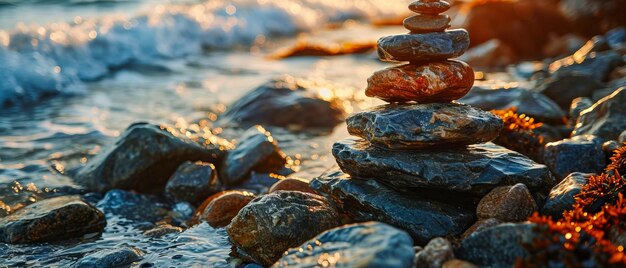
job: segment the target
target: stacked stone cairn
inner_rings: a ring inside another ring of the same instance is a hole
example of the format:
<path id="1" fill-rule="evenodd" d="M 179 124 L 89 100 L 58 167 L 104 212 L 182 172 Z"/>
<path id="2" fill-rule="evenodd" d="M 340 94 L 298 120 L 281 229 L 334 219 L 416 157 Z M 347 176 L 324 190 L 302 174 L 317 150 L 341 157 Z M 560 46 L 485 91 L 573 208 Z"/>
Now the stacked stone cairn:
<path id="1" fill-rule="evenodd" d="M 518 153 L 489 142 L 498 136 L 503 126 L 501 119 L 486 111 L 454 102 L 468 93 L 474 82 L 474 70 L 466 63 L 450 59 L 462 55 L 469 47 L 469 33 L 463 29 L 447 30 L 450 26 L 450 16 L 440 14 L 450 9 L 450 3 L 440 0 L 422 0 L 411 3 L 409 9 L 419 14 L 406 18 L 404 25 L 411 33 L 380 38 L 378 45 L 379 58 L 385 61 L 406 63 L 376 72 L 368 79 L 367 96 L 378 98 L 390 103 L 360 112 L 347 119 L 349 133 L 357 137 L 335 142 L 333 152 L 341 171 L 331 171 L 313 180 L 310 185 L 318 192 L 334 200 L 344 212 L 357 221 L 377 220 L 393 225 L 409 232 L 417 245 L 423 245 L 435 237 L 459 236 L 477 221 L 476 208 L 481 198 L 496 188 L 521 184 L 536 198 L 541 199 L 555 182 L 546 166 L 538 164 Z"/>

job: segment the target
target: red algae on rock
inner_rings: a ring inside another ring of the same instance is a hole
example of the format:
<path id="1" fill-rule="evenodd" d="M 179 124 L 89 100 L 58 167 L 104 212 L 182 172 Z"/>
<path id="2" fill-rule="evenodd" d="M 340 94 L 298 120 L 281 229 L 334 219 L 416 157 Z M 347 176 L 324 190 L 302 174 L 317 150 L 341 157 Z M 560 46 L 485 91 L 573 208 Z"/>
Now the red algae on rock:
<path id="1" fill-rule="evenodd" d="M 472 87 L 474 80 L 474 73 L 472 68 L 468 65 L 460 61 L 446 60 L 448 61 L 434 62 L 418 65 L 410 64 L 392 67 L 374 73 L 368 80 L 368 86 L 366 90 L 366 96 L 379 98 L 388 102 L 449 102 L 460 98 L 466 95 Z"/>

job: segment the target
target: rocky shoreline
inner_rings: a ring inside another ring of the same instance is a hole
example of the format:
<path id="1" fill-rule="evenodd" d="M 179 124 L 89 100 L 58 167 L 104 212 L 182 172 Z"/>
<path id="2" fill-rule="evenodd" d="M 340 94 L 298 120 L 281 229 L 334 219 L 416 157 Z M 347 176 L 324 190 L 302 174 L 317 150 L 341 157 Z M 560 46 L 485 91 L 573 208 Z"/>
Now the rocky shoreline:
<path id="1" fill-rule="evenodd" d="M 55 192 L 28 206 L 15 208 L 0 202 L 0 244 L 61 243 L 72 240 L 87 241 L 102 234 L 107 224 L 105 215 L 111 214 L 131 220 L 131 224 L 149 238 L 170 237 L 179 239 L 191 231 L 209 227 L 226 233 L 232 247 L 230 265 L 241 267 L 542 267 L 618 267 L 626 265 L 624 219 L 626 215 L 626 99 L 624 56 L 626 29 L 619 43 L 598 35 L 573 55 L 550 64 L 547 78 L 538 80 L 534 89 L 485 88 L 475 84 L 475 71 L 466 62 L 451 59 L 461 56 L 469 49 L 470 35 L 463 29 L 448 30 L 451 18 L 444 14 L 451 6 L 443 0 L 419 0 L 408 6 L 415 14 L 403 21 L 410 33 L 380 38 L 376 49 L 380 59 L 401 64 L 374 73 L 369 79 L 365 94 L 389 103 L 347 115 L 340 100 L 324 98 L 315 90 L 325 87 L 288 77 L 267 82 L 233 104 L 215 121 L 215 128 L 231 129 L 237 136 L 236 141 L 220 137 L 219 132 L 189 131 L 181 134 L 170 127 L 143 123 L 132 124 L 111 144 L 70 175 L 82 188 Z M 278 127 L 295 131 L 311 129 L 326 131 L 344 122 L 353 137 L 337 141 L 331 148 L 337 165 L 318 177 L 303 179 L 291 176 L 298 162 L 283 152 L 268 127 Z M 73 267 L 133 266 L 142 262 L 148 249 L 127 246 L 100 250 L 77 257 Z"/>

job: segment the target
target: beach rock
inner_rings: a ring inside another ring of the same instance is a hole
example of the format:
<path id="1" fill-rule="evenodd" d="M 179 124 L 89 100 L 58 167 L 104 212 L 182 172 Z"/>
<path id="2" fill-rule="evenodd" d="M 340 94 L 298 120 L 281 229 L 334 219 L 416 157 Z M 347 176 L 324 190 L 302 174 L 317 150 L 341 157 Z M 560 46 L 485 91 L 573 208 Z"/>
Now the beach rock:
<path id="1" fill-rule="evenodd" d="M 258 195 L 261 194 L 266 194 L 271 187 L 276 183 L 280 181 L 280 176 L 278 176 L 274 173 L 262 173 L 252 172 L 250 178 L 246 180 L 241 184 L 234 186 L 227 187 L 227 190 L 237 190 L 248 191 Z"/>
<path id="2" fill-rule="evenodd" d="M 506 110 L 513 107 L 517 108 L 517 113 L 521 114 L 525 114 L 534 118 L 540 122 L 559 124 L 563 124 L 566 116 L 565 112 L 553 101 L 544 95 L 535 91 L 517 87 L 516 88 L 498 87 L 494 89 L 480 86 L 474 86 L 466 96 L 458 100 L 459 102 L 473 106 L 487 111 L 496 110 Z"/>
<path id="3" fill-rule="evenodd" d="M 83 235 L 102 232 L 106 225 L 106 221 L 103 213 L 91 205 L 74 196 L 64 196 L 47 199 L 37 202 L 27 206 L 7 216 L 0 218 L 0 242 L 11 244 L 25 244 L 43 242 L 51 242 L 74 238 L 82 237 Z"/>
<path id="4" fill-rule="evenodd" d="M 563 216 L 563 212 L 572 209 L 575 202 L 574 198 L 588 182 L 590 177 L 596 174 L 574 172 L 570 174 L 552 189 L 545 204 L 541 210 L 542 214 L 550 216 L 555 219 L 559 219 Z"/>
<path id="5" fill-rule="evenodd" d="M 378 55 L 381 60 L 395 62 L 402 61 L 417 62 L 445 60 L 451 58 L 455 58 L 463 54 L 469 48 L 469 35 L 467 31 L 463 29 L 456 29 L 443 32 L 439 32 L 416 34 L 410 34 L 396 35 L 383 37 L 378 40 Z"/>
<path id="6" fill-rule="evenodd" d="M 224 227 L 231 223 L 232 219 L 238 214 L 240 210 L 252 201 L 256 196 L 250 192 L 240 191 L 226 191 L 214 195 L 208 198 L 197 210 L 196 214 L 198 219 L 205 221 L 215 228 Z"/>
<path id="7" fill-rule="evenodd" d="M 101 210 L 106 213 L 120 216 L 129 220 L 140 222 L 148 222 L 155 223 L 163 220 L 167 217 L 176 216 L 172 213 L 170 205 L 162 202 L 157 197 L 116 189 L 106 193 L 104 197 L 98 202 L 97 207 Z M 181 221 L 187 220 L 179 218 L 178 220 Z"/>
<path id="8" fill-rule="evenodd" d="M 481 219 L 487 219 L 494 218 L 499 220 L 502 222 L 519 222 L 526 221 L 531 216 L 533 212 L 537 211 L 537 207 L 536 203 L 527 187 L 523 184 L 519 183 L 512 186 L 504 186 L 496 188 L 482 198 L 477 208 L 477 216 Z"/>
<path id="9" fill-rule="evenodd" d="M 366 90 L 366 95 L 370 97 L 375 97 L 388 102 L 407 102 L 411 101 L 422 102 L 449 102 L 460 98 L 466 95 L 471 88 L 474 82 L 474 73 L 471 67 L 463 62 L 457 61 L 439 61 L 419 65 L 411 64 L 391 67 L 374 73 L 368 80 L 368 86 Z"/>
<path id="10" fill-rule="evenodd" d="M 273 193 L 279 191 L 295 191 L 314 194 L 318 194 L 308 185 L 308 182 L 301 179 L 293 178 L 286 178 L 281 180 L 280 180 L 269 189 L 268 193 Z"/>
<path id="11" fill-rule="evenodd" d="M 570 106 L 569 111 L 569 123 L 571 126 L 575 126 L 582 111 L 583 111 L 589 108 L 594 105 L 593 101 L 589 98 L 584 97 L 580 97 L 573 100 Z"/>
<path id="12" fill-rule="evenodd" d="M 222 185 L 218 178 L 216 169 L 213 164 L 201 162 L 193 162 L 187 161 L 178 167 L 178 168 L 167 183 L 165 189 L 166 196 L 176 201 L 185 201 L 197 205 L 203 201 L 208 197 L 222 190 Z"/>
<path id="13" fill-rule="evenodd" d="M 443 264 L 442 268 L 478 268 L 478 266 L 466 261 L 456 259 L 452 259 L 452 260 L 447 261 Z"/>
<path id="14" fill-rule="evenodd" d="M 349 134 L 363 138 L 375 145 L 383 148 L 396 149 L 422 149 L 430 147 L 456 147 L 491 141 L 498 136 L 502 127 L 502 120 L 491 113 L 466 105 L 451 103 L 435 103 L 427 104 L 397 105 L 393 104 L 374 107 L 350 116 L 347 120 Z"/>
<path id="15" fill-rule="evenodd" d="M 144 123 L 137 123 L 130 126 L 117 140 L 114 144 L 108 147 L 94 158 L 90 160 L 88 164 L 79 170 L 74 179 L 79 183 L 93 191 L 104 192 L 114 188 L 144 192 L 161 192 L 170 177 L 180 165 L 186 161 L 203 161 L 213 163 L 218 163 L 225 153 L 223 144 L 228 142 L 219 139 L 214 143 L 203 146 L 183 137 L 178 137 L 167 131 L 165 127 Z"/>
<path id="16" fill-rule="evenodd" d="M 144 235 L 148 237 L 156 238 L 160 238 L 171 234 L 177 234 L 183 232 L 184 229 L 180 227 L 173 226 L 169 224 L 161 224 L 151 229 L 144 232 Z"/>
<path id="17" fill-rule="evenodd" d="M 601 100 L 588 109 L 581 112 L 577 125 L 573 132 L 574 136 L 591 134 L 598 136 L 606 140 L 616 140 L 619 136 L 626 128 L 626 87 L 622 87 L 614 92 L 614 93 Z"/>
<path id="18" fill-rule="evenodd" d="M 623 146 L 623 144 L 618 142 L 619 141 L 612 140 L 610 141 L 608 141 L 602 144 L 602 149 L 607 158 L 608 159 L 613 156 L 614 151 L 618 149 Z"/>
<path id="19" fill-rule="evenodd" d="M 449 2 L 441 0 L 442 1 L 415 1 L 410 4 L 409 7 L 410 10 L 416 13 L 431 15 L 436 15 L 445 12 L 450 9 L 451 6 Z"/>
<path id="20" fill-rule="evenodd" d="M 594 91 L 603 88 L 603 84 L 596 80 L 589 74 L 570 72 L 558 73 L 544 81 L 538 86 L 537 90 L 554 101 L 563 109 L 567 109 L 575 98 L 582 97 L 591 97 Z"/>
<path id="21" fill-rule="evenodd" d="M 606 166 L 604 154 L 602 150 L 602 139 L 592 135 L 582 135 L 556 142 L 549 143 L 545 145 L 544 154 L 544 161 L 553 173 L 561 180 L 573 172 L 596 173 L 601 173 Z"/>
<path id="22" fill-rule="evenodd" d="M 549 67 L 549 71 L 554 75 L 563 75 L 567 73 L 581 73 L 589 75 L 599 82 L 606 82 L 610 73 L 617 67 L 624 64 L 624 62 L 620 54 L 614 51 L 606 51 L 604 52 L 594 52 L 587 54 L 577 52 L 571 56 L 565 58 L 554 62 Z"/>
<path id="23" fill-rule="evenodd" d="M 476 222 L 461 235 L 461 238 L 464 239 L 474 233 L 491 227 L 496 226 L 502 223 L 500 220 L 494 218 L 491 218 L 487 219 L 480 219 Z"/>
<path id="24" fill-rule="evenodd" d="M 287 127 L 299 129 L 320 128 L 332 128 L 345 120 L 345 113 L 342 101 L 335 97 L 329 99 L 320 93 L 339 88 L 337 85 L 332 85 L 288 77 L 284 77 L 279 79 L 275 79 L 253 90 L 231 105 L 227 111 L 219 117 L 217 125 L 249 127 L 256 125 Z"/>
<path id="25" fill-rule="evenodd" d="M 287 164 L 286 156 L 277 145 L 276 140 L 272 137 L 270 132 L 258 125 L 247 130 L 241 138 L 235 149 L 230 151 L 222 164 L 219 177 L 224 184 L 231 186 L 237 185 L 242 183 L 249 178 L 252 171 L 263 172 L 271 172 L 279 170 Z"/>
<path id="26" fill-rule="evenodd" d="M 497 39 L 493 39 L 471 48 L 464 54 L 459 57 L 458 60 L 465 62 L 474 68 L 502 68 L 514 63 L 517 61 L 517 57 L 514 51 L 507 45 Z"/>
<path id="27" fill-rule="evenodd" d="M 368 178 L 374 178 L 390 185 L 401 188 L 420 188 L 437 189 L 449 191 L 471 193 L 475 195 L 482 196 L 497 187 L 519 183 L 523 183 L 533 190 L 545 189 L 547 191 L 555 184 L 547 167 L 536 163 L 524 156 L 518 153 L 493 144 L 470 145 L 466 148 L 444 149 L 433 151 L 389 151 L 370 146 L 366 141 L 349 138 L 335 143 L 333 147 L 333 154 L 343 171 L 355 177 Z"/>
<path id="28" fill-rule="evenodd" d="M 559 2 L 560 8 L 565 15 L 570 19 L 577 28 L 578 31 L 588 35 L 604 32 L 612 28 L 626 25 L 626 19 L 622 10 L 626 10 L 626 5 L 625 1 L 615 0 L 596 1 L 590 0 L 564 0 Z"/>
<path id="29" fill-rule="evenodd" d="M 250 256 L 257 263 L 267 266 L 271 265 L 277 261 L 287 249 L 300 245 L 323 231 L 336 227 L 341 224 L 339 215 L 335 208 L 323 197 L 312 194 L 297 192 L 277 192 L 256 198 L 241 210 L 238 214 L 226 228 L 231 239 L 238 248 L 242 254 Z"/>
<path id="30" fill-rule="evenodd" d="M 114 267 L 129 266 L 135 262 L 139 261 L 143 258 L 144 254 L 140 249 L 133 247 L 125 246 L 101 250 L 95 252 L 87 255 L 77 261 L 72 267 L 75 268 L 107 267 Z"/>
<path id="31" fill-rule="evenodd" d="M 414 258 L 413 249 L 413 241 L 406 233 L 383 223 L 375 222 L 366 222 L 339 227 L 326 231 L 298 247 L 290 249 L 281 259 L 271 267 L 275 268 L 284 267 L 296 268 L 315 267 L 319 266 L 340 267 L 411 267 Z"/>
<path id="32" fill-rule="evenodd" d="M 400 192 L 375 180 L 353 178 L 339 171 L 331 171 L 311 181 L 310 185 L 314 190 L 327 197 L 334 200 L 339 206 L 340 211 L 347 214 L 354 220 L 359 222 L 377 220 L 407 231 L 418 245 L 424 245 L 434 238 L 461 234 L 474 220 L 474 214 L 473 209 L 466 209 L 458 206 L 441 203 L 412 192 Z"/>
<path id="33" fill-rule="evenodd" d="M 452 25 L 467 29 L 470 35 L 472 45 L 479 45 L 493 39 L 498 39 L 508 46 L 521 58 L 543 58 L 543 46 L 548 43 L 552 37 L 572 32 L 570 22 L 552 5 L 544 3 L 547 1 L 473 1 L 464 3 L 459 7 L 460 11 Z"/>
<path id="34" fill-rule="evenodd" d="M 446 15 L 413 15 L 413 16 L 406 18 L 403 22 L 404 27 L 409 30 L 413 33 L 421 33 L 442 32 L 450 27 L 450 17 Z"/>
<path id="35" fill-rule="evenodd" d="M 523 245 L 531 242 L 538 235 L 535 230 L 536 225 L 529 223 L 522 223 L 514 224 L 511 223 L 507 224 L 503 224 L 474 233 L 463 240 L 459 249 L 455 251 L 455 255 L 460 259 L 469 261 L 481 267 L 513 267 L 517 258 L 525 258 L 529 256 Z"/>
<path id="36" fill-rule="evenodd" d="M 439 237 L 431 240 L 424 248 L 424 249 L 418 252 L 415 257 L 415 263 L 414 267 L 427 268 L 438 268 L 442 267 L 445 262 L 454 258 L 454 254 L 453 250 L 452 245 L 449 241 L 444 238 Z"/>

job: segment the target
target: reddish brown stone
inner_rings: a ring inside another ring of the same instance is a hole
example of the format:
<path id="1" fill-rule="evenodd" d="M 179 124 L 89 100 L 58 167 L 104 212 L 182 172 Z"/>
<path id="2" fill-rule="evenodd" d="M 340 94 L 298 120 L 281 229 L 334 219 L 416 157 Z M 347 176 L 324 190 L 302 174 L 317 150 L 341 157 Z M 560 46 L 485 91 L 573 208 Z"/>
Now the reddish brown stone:
<path id="1" fill-rule="evenodd" d="M 405 19 L 403 23 L 404 27 L 409 30 L 413 33 L 422 33 L 437 32 L 441 32 L 450 27 L 450 17 L 446 15 L 415 15 Z"/>
<path id="2" fill-rule="evenodd" d="M 207 221 L 212 227 L 223 227 L 229 224 L 242 208 L 255 198 L 253 193 L 242 191 L 225 191 L 210 197 L 197 209 L 195 214 L 198 219 L 202 221 Z"/>
<path id="3" fill-rule="evenodd" d="M 471 88 L 474 82 L 474 73 L 472 68 L 464 62 L 449 60 L 440 62 L 433 62 L 421 65 L 416 65 L 410 64 L 392 67 L 376 72 L 368 80 L 368 86 L 366 90 L 366 95 L 370 97 L 375 97 L 390 102 L 406 102 L 413 101 L 423 103 L 448 102 L 458 99 L 466 95 Z"/>
<path id="4" fill-rule="evenodd" d="M 423 0 L 419 1 L 415 1 L 409 5 L 409 9 L 414 12 L 422 14 L 436 15 L 445 12 L 450 9 L 451 6 L 449 2 L 438 0 L 433 1 L 431 0 Z"/>
<path id="5" fill-rule="evenodd" d="M 291 178 L 287 178 L 281 180 L 276 183 L 269 189 L 268 193 L 273 193 L 279 191 L 295 191 L 308 193 L 317 194 L 318 193 L 313 190 L 312 190 L 306 181 L 299 179 Z"/>

